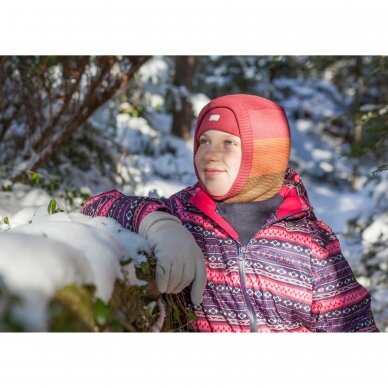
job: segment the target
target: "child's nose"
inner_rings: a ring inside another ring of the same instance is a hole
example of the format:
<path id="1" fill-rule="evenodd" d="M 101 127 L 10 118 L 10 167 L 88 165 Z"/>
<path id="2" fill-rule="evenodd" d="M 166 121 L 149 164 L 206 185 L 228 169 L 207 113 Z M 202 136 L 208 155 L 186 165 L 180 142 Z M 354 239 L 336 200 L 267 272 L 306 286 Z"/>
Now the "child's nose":
<path id="1" fill-rule="evenodd" d="M 206 161 L 219 160 L 220 156 L 220 148 L 215 146 L 212 146 L 208 148 L 208 149 L 204 156 L 204 157 Z"/>

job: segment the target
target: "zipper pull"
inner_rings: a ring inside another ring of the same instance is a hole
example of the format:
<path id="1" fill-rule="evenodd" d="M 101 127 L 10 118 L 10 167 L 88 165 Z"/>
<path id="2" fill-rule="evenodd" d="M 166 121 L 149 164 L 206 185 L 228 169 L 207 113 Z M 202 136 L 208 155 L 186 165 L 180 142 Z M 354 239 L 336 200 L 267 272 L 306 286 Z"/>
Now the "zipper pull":
<path id="1" fill-rule="evenodd" d="M 244 260 L 245 248 L 246 247 L 238 246 L 238 255 L 239 261 L 243 261 Z"/>

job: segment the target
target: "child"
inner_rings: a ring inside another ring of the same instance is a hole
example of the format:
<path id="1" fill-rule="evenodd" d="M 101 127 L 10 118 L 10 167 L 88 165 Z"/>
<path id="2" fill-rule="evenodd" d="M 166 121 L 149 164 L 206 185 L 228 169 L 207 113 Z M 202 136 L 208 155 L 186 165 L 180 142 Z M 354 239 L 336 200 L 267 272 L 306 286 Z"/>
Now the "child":
<path id="1" fill-rule="evenodd" d="M 370 307 L 370 294 L 356 280 L 346 260 L 342 255 L 338 239 L 326 224 L 316 219 L 300 177 L 293 169 L 287 168 L 290 150 L 290 133 L 287 119 L 282 108 L 273 102 L 253 95 L 234 94 L 216 98 L 206 105 L 199 114 L 194 135 L 194 163 L 198 183 L 179 192 L 166 199 L 161 199 L 126 196 L 115 190 L 98 195 L 90 199 L 81 210 L 85 215 L 113 217 L 125 227 L 146 237 L 153 247 L 157 261 L 156 281 L 160 292 L 175 293 L 182 292 L 187 304 L 198 317 L 192 324 L 192 330 L 208 332 L 335 332 L 378 331 Z"/>

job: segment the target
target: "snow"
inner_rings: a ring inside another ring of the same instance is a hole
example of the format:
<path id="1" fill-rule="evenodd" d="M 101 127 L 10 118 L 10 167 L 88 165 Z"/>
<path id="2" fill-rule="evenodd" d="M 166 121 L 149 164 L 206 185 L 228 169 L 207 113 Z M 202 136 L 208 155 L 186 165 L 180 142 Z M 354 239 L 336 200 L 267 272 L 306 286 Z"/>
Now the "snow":
<path id="1" fill-rule="evenodd" d="M 388 214 L 383 214 L 376 217 L 373 223 L 364 230 L 362 234 L 363 239 L 364 243 L 370 245 L 375 243 L 381 240 L 386 241 L 388 240 Z"/>
<path id="2" fill-rule="evenodd" d="M 0 215 L 6 216 L 10 216 L 16 213 L 20 210 L 25 207 L 35 206 L 39 206 L 48 203 L 51 199 L 47 192 L 40 188 L 32 188 L 26 184 L 17 183 L 12 186 L 12 191 L 0 191 Z"/>
<path id="3" fill-rule="evenodd" d="M 124 151 L 131 153 L 138 153 L 146 147 L 149 140 L 149 137 L 153 137 L 157 136 L 156 131 L 152 129 L 144 118 L 134 117 L 130 117 L 126 114 L 119 114 L 117 117 L 117 138 L 118 142 L 122 145 Z"/>
<path id="4" fill-rule="evenodd" d="M 201 110 L 210 100 L 205 94 L 201 93 L 196 93 L 198 94 L 194 94 L 191 98 L 191 102 L 193 107 L 193 112 L 196 118 L 198 116 Z"/>
<path id="5" fill-rule="evenodd" d="M 137 279 L 134 267 L 147 259 L 141 252 L 149 252 L 149 245 L 142 237 L 123 228 L 115 220 L 104 217 L 91 218 L 77 212 L 69 213 L 62 212 L 49 215 L 46 206 L 26 207 L 10 218 L 10 229 L 0 233 L 0 272 L 4 283 L 9 290 L 22 298 L 23 302 L 22 307 L 15 307 L 14 316 L 21 319 L 30 331 L 44 331 L 48 304 L 55 291 L 69 284 L 87 285 L 92 284 L 96 286 L 95 296 L 107 303 L 111 297 L 116 279 L 123 279 L 123 271 L 129 274 L 128 280 L 131 285 L 143 285 L 147 283 Z M 133 260 L 127 264 L 128 258 Z"/>
<path id="6" fill-rule="evenodd" d="M 2 279 L 6 287 L 22 299 L 22 305 L 15 306 L 13 313 L 15 318 L 19 318 L 31 332 L 45 330 L 47 303 L 57 289 L 72 284 L 92 284 L 91 272 L 89 264 L 82 252 L 65 243 L 48 239 L 44 236 L 30 235 L 15 232 L 11 233 L 4 232 L 0 234 L 1 255 L 0 260 L 0 270 Z"/>
<path id="7" fill-rule="evenodd" d="M 139 70 L 139 75 L 144 82 L 151 82 L 156 84 L 163 83 L 167 83 L 170 77 L 168 63 L 164 59 L 159 56 L 154 56 L 142 66 Z"/>

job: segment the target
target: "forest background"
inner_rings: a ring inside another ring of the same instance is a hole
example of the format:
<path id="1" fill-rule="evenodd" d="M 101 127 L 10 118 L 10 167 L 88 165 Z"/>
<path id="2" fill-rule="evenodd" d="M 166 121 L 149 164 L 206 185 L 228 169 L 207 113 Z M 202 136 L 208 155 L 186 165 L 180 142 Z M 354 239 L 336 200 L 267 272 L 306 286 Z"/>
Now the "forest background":
<path id="1" fill-rule="evenodd" d="M 51 213 L 77 211 L 82 202 L 91 195 L 115 188 L 129 195 L 166 196 L 196 181 L 192 163 L 192 134 L 196 116 L 204 104 L 216 96 L 231 93 L 251 93 L 275 100 L 285 108 L 290 122 L 293 144 L 290 164 L 301 172 L 317 216 L 329 224 L 340 238 L 343 250 L 360 282 L 371 291 L 373 311 L 380 330 L 388 331 L 388 229 L 387 139 L 388 127 L 388 58 L 383 56 L 9 56 L 0 58 L 0 211 L 3 233 L 21 220 L 12 221 L 16 213 L 26 207 L 51 204 Z M 65 290 L 57 283 L 50 296 L 50 312 L 65 304 L 66 310 L 53 320 L 45 330 L 65 331 L 90 330 L 117 330 L 115 309 L 106 297 L 105 304 L 91 292 L 83 300 L 78 290 Z M 5 279 L 2 283 L 3 308 L 0 313 L 4 330 L 34 330 L 14 317 L 14 305 L 24 296 Z M 162 313 L 157 308 L 139 324 L 127 315 L 119 330 L 148 331 Z M 178 328 L 186 327 L 175 302 L 171 302 L 170 321 L 179 320 Z M 78 302 L 75 312 L 77 319 L 69 311 L 70 302 L 76 295 Z M 86 302 L 90 308 L 89 318 L 79 312 Z M 149 298 L 142 301 L 142 315 L 149 307 Z M 85 325 L 69 324 L 69 320 L 89 322 Z M 175 326 L 170 322 L 163 329 L 169 331 Z M 7 251 L 0 254 L 6 262 Z"/>

